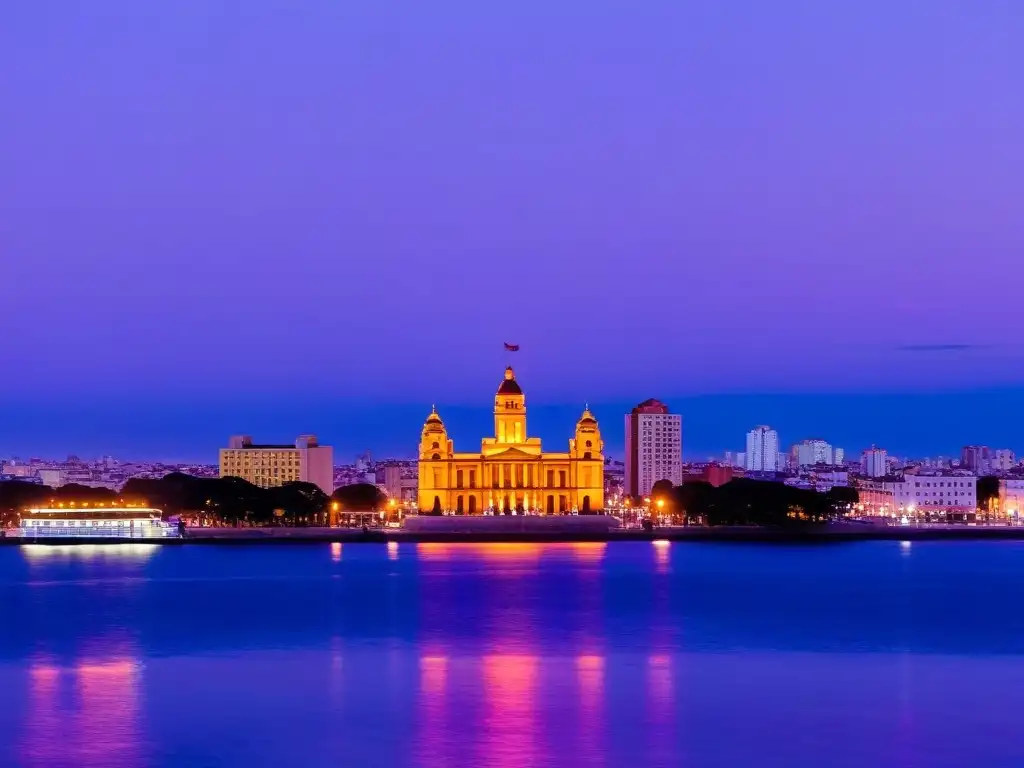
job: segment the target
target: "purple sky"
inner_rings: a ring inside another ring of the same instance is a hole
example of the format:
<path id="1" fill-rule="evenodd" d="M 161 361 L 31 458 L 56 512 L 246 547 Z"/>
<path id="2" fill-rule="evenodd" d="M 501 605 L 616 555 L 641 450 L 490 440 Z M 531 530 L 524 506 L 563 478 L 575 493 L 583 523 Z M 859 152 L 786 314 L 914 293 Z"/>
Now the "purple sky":
<path id="1" fill-rule="evenodd" d="M 185 413 L 236 411 L 214 436 L 195 423 L 195 454 L 211 453 L 225 431 L 327 431 L 316 424 L 266 421 L 275 404 L 301 396 L 347 413 L 361 401 L 486 406 L 500 376 L 502 340 L 517 341 L 531 404 L 608 403 L 609 430 L 622 431 L 619 403 L 700 396 L 1015 388 L 1024 380 L 1024 332 L 1018 319 L 1024 254 L 1024 4 L 1020 0 L 829 2 L 786 0 L 495 3 L 304 0 L 49 3 L 9 0 L 0 5 L 0 317 L 5 355 L 0 402 L 18 406 L 0 420 L 0 455 L 63 446 L 85 452 L 135 444 L 159 455 L 160 431 L 108 428 L 127 402 L 141 414 L 173 407 Z M 420 421 L 382 426 L 379 443 L 396 447 L 416 438 Z M 731 429 L 696 441 L 709 449 L 740 446 Z M 879 423 L 877 440 L 896 439 L 894 425 Z M 817 432 L 837 428 L 833 413 Z"/>

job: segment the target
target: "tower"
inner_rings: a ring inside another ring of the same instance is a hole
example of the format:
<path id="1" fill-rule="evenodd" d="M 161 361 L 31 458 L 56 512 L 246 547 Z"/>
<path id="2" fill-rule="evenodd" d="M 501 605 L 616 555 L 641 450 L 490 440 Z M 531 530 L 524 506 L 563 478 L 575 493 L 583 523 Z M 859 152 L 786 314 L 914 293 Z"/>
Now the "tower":
<path id="1" fill-rule="evenodd" d="M 436 461 L 449 458 L 453 451 L 453 446 L 447 435 L 446 429 L 437 411 L 434 407 L 425 422 L 422 430 L 419 451 L 420 460 Z"/>
<path id="2" fill-rule="evenodd" d="M 513 369 L 509 366 L 505 369 L 504 378 L 499 387 L 495 396 L 495 437 L 498 444 L 520 444 L 526 442 L 526 418 L 525 397 L 515 378 Z"/>
<path id="3" fill-rule="evenodd" d="M 576 425 L 574 437 L 570 442 L 569 449 L 570 460 L 574 466 L 573 484 L 576 488 L 573 500 L 573 508 L 584 515 L 603 508 L 604 477 L 603 443 L 597 421 L 589 409 L 585 408 Z"/>

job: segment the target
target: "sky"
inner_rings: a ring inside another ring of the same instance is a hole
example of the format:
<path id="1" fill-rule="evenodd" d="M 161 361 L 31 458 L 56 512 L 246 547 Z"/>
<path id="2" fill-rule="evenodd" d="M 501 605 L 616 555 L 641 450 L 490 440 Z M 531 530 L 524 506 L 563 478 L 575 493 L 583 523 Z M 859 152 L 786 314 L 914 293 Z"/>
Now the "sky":
<path id="1" fill-rule="evenodd" d="M 6 0 L 0 10 L 0 455 L 94 455 L 210 459 L 233 432 L 275 441 L 314 431 L 344 455 L 363 449 L 410 456 L 431 403 L 451 422 L 457 446 L 474 444 L 490 426 L 491 399 L 506 362 L 502 342 L 521 344 L 515 358 L 538 434 L 561 445 L 586 401 L 601 420 L 609 448 L 621 451 L 624 409 L 650 396 L 662 399 L 684 414 L 688 456 L 742 448 L 744 431 L 766 422 L 788 443 L 818 435 L 854 451 L 874 442 L 908 452 L 954 455 L 966 441 L 1024 447 L 1014 425 L 1024 406 L 1024 330 L 1019 309 L 1024 253 L 1024 4 L 1017 0 L 915 0 L 824 3 L 815 0 L 470 2 L 199 0 L 70 3 Z"/>

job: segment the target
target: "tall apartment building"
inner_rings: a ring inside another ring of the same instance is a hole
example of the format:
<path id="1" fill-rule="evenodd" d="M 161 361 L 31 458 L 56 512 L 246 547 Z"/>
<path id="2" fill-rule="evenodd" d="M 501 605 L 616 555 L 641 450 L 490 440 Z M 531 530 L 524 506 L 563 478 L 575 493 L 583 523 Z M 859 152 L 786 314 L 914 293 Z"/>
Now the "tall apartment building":
<path id="1" fill-rule="evenodd" d="M 315 435 L 302 435 L 291 445 L 254 444 L 250 436 L 234 436 L 230 438 L 228 447 L 220 450 L 219 468 L 221 477 L 238 477 L 262 488 L 276 487 L 291 482 L 307 482 L 315 484 L 328 494 L 333 493 L 333 449 L 328 446 L 320 446 Z"/>
<path id="2" fill-rule="evenodd" d="M 974 445 L 972 446 L 963 446 L 961 453 L 961 466 L 972 471 L 980 473 L 984 473 L 988 471 L 991 458 L 991 452 L 988 446 Z"/>
<path id="3" fill-rule="evenodd" d="M 821 439 L 812 439 L 801 442 L 793 447 L 797 466 L 802 467 L 812 466 L 818 464 L 824 464 L 831 465 L 835 463 L 835 450 L 831 444 Z"/>
<path id="4" fill-rule="evenodd" d="M 648 496 L 657 480 L 669 480 L 674 485 L 682 484 L 682 420 L 680 414 L 671 414 L 666 405 L 654 399 L 649 399 L 637 405 L 625 418 L 626 447 L 625 494 L 632 496 Z"/>
<path id="5" fill-rule="evenodd" d="M 1014 452 L 1009 449 L 998 449 L 993 452 L 990 463 L 989 470 L 993 472 L 1007 472 L 1014 468 L 1016 464 L 1016 458 Z"/>
<path id="6" fill-rule="evenodd" d="M 745 467 L 746 471 L 763 472 L 773 472 L 778 471 L 781 465 L 780 456 L 778 448 L 778 435 L 776 431 L 767 426 L 758 426 L 747 434 L 745 458 Z"/>
<path id="7" fill-rule="evenodd" d="M 861 464 L 861 471 L 864 476 L 874 478 L 887 476 L 888 467 L 888 459 L 886 450 L 873 446 L 862 453 Z"/>
<path id="8" fill-rule="evenodd" d="M 1013 468 L 1016 462 L 1014 451 L 1007 449 L 999 449 L 993 450 L 986 446 L 964 446 L 961 453 L 961 467 L 972 471 L 979 475 L 1006 472 Z"/>

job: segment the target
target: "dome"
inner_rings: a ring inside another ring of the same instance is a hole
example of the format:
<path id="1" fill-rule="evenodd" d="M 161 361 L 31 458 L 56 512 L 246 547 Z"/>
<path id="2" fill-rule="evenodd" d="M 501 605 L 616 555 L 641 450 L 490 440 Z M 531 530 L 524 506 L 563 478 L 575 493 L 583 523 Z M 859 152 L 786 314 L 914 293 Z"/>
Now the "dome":
<path id="1" fill-rule="evenodd" d="M 581 417 L 578 422 L 578 426 L 591 425 L 596 426 L 597 422 L 595 418 L 589 409 L 589 407 L 585 407 L 585 409 Z"/>
<path id="2" fill-rule="evenodd" d="M 503 380 L 497 391 L 498 395 L 523 395 L 522 391 L 515 379 L 513 370 L 510 365 L 505 371 Z"/>
<path id="3" fill-rule="evenodd" d="M 424 428 L 425 431 L 434 431 L 439 432 L 444 431 L 444 426 L 442 421 L 436 410 L 435 406 L 425 421 Z"/>

